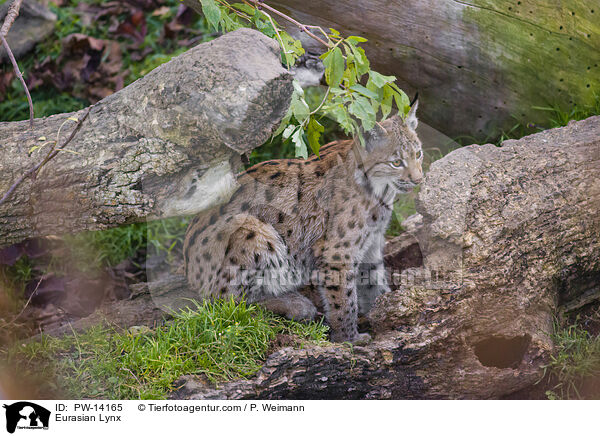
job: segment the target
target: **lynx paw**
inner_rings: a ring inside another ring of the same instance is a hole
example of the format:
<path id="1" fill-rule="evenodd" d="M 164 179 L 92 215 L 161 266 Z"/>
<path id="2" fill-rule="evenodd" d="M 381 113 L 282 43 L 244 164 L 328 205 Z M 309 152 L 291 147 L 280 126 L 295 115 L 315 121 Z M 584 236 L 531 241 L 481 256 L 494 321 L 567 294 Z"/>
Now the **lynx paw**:
<path id="1" fill-rule="evenodd" d="M 366 345 L 372 341 L 372 336 L 368 333 L 358 333 L 352 341 L 353 345 L 362 346 Z"/>
<path id="2" fill-rule="evenodd" d="M 317 312 L 315 305 L 307 298 L 299 294 L 294 292 L 295 293 L 285 294 L 282 296 L 272 298 L 259 302 L 262 306 L 271 311 L 278 314 L 297 321 L 310 321 L 315 319 Z"/>

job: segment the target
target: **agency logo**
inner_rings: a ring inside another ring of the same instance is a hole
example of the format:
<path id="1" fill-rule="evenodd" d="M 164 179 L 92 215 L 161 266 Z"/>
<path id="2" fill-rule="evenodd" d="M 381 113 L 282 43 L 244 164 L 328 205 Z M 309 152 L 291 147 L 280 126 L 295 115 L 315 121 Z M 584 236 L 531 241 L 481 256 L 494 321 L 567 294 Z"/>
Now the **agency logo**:
<path id="1" fill-rule="evenodd" d="M 7 405 L 2 405 L 6 410 L 6 428 L 9 433 L 14 433 L 16 429 L 48 429 L 49 421 L 51 412 L 43 407 L 31 402 L 22 401 Z"/>

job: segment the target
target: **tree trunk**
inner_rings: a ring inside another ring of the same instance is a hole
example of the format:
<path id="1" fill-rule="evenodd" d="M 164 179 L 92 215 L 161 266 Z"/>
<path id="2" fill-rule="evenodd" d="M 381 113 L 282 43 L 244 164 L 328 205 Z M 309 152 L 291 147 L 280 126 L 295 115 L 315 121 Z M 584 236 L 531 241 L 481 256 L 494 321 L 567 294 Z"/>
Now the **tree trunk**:
<path id="1" fill-rule="evenodd" d="M 174 394 L 177 398 L 212 399 L 240 398 L 244 399 L 387 398 L 499 398 L 527 387 L 539 380 L 552 351 L 553 316 L 564 307 L 597 289 L 600 277 L 600 116 L 516 140 L 507 141 L 499 148 L 492 145 L 474 145 L 457 150 L 433 164 L 420 190 L 417 208 L 419 215 L 410 219 L 409 234 L 392 243 L 386 257 L 395 290 L 380 297 L 368 316 L 375 340 L 363 348 L 340 344 L 282 349 L 271 355 L 259 373 L 251 379 L 212 386 L 188 378 L 181 391 Z M 394 270 L 404 264 L 403 271 Z"/>
<path id="2" fill-rule="evenodd" d="M 346 36 L 357 35 L 369 38 L 364 45 L 373 68 L 385 74 L 395 74 L 398 78 L 400 87 L 412 95 L 417 90 L 422 101 L 420 119 L 451 137 L 468 134 L 480 140 L 510 129 L 515 125 L 515 118 L 524 125 L 531 123 L 544 124 L 547 120 L 547 113 L 533 108 L 555 104 L 592 104 L 600 89 L 600 6 L 597 1 L 575 0 L 470 0 L 392 0 L 276 0 L 267 3 L 305 24 L 319 25 L 326 29 L 333 27 Z M 319 52 L 324 48 L 281 18 L 277 20 L 296 37 L 300 37 L 307 48 Z M 199 0 L 185 0 L 190 6 L 200 4 Z"/>
<path id="3" fill-rule="evenodd" d="M 267 140 L 287 110 L 293 89 L 291 75 L 281 66 L 278 43 L 255 31 L 242 29 L 192 49 L 156 69 L 127 87 L 95 104 L 71 143 L 44 167 L 34 180 L 26 179 L 0 208 L 0 247 L 31 237 L 62 233 L 101 229 L 148 219 L 195 213 L 226 200 L 236 188 L 235 176 L 240 154 L 251 150 Z M 84 110 L 75 113 L 62 114 L 36 120 L 34 130 L 29 130 L 27 121 L 0 124 L 0 198 L 18 177 L 43 159 L 50 148 L 49 144 L 27 155 L 31 149 L 57 137 L 60 129 L 61 144 L 76 124 L 67 118 L 84 116 Z"/>

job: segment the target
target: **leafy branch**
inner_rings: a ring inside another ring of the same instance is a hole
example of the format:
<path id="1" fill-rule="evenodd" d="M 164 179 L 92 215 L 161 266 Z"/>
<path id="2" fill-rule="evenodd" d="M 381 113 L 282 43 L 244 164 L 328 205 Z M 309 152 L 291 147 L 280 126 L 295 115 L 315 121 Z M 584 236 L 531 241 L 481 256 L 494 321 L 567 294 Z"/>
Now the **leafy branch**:
<path id="1" fill-rule="evenodd" d="M 386 76 L 372 70 L 364 49 L 358 45 L 368 40 L 358 36 L 343 37 L 337 30 L 331 28 L 326 31 L 320 27 L 301 23 L 260 0 L 243 0 L 243 3 L 230 3 L 225 0 L 199 0 L 202 6 L 202 10 L 209 24 L 214 30 L 226 33 L 244 27 L 252 27 L 278 41 L 282 51 L 282 61 L 290 69 L 305 52 L 300 41 L 293 38 L 279 26 L 273 16 L 281 18 L 291 23 L 327 49 L 321 56 L 325 69 L 325 79 L 328 87 L 322 100 L 315 109 L 311 110 L 305 99 L 304 92 L 298 82 L 294 81 L 294 89 L 289 110 L 273 137 L 282 134 L 283 138 L 294 143 L 296 156 L 308 157 L 308 146 L 317 156 L 321 145 L 320 140 L 325 127 L 318 120 L 324 116 L 333 118 L 348 135 L 357 135 L 363 143 L 362 132 L 372 129 L 378 119 L 383 120 L 389 116 L 395 103 L 401 116 L 407 114 L 410 108 L 409 97 L 395 84 L 396 76 Z"/>

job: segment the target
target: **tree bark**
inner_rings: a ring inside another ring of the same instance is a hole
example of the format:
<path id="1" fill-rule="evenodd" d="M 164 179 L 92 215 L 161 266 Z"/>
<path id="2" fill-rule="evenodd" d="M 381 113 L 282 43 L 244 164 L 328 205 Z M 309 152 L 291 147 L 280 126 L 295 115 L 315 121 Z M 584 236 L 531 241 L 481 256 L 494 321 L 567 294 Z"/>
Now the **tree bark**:
<path id="1" fill-rule="evenodd" d="M 275 0 L 267 3 L 303 23 L 338 29 L 344 36 L 359 35 L 368 39 L 364 46 L 373 68 L 381 73 L 397 75 L 400 87 L 412 96 L 418 90 L 421 102 L 420 119 L 449 136 L 471 135 L 479 141 L 511 129 L 516 123 L 515 118 L 522 124 L 547 122 L 547 112 L 538 110 L 533 107 L 558 104 L 583 106 L 594 102 L 594 94 L 600 92 L 600 24 L 598 3 L 584 0 L 525 0 L 521 2 L 510 0 L 392 0 Z M 310 50 L 320 52 L 325 48 L 279 17 L 278 22 L 284 26 Z M 186 4 L 199 6 L 199 0 L 185 0 Z"/>
<path id="2" fill-rule="evenodd" d="M 523 138 L 504 142 L 502 147 L 474 145 L 457 150 L 433 164 L 420 190 L 417 208 L 419 215 L 410 219 L 409 234 L 391 244 L 387 256 L 394 290 L 380 297 L 368 316 L 375 340 L 364 347 L 335 344 L 282 349 L 269 356 L 264 366 L 254 378 L 212 386 L 189 378 L 174 397 L 198 399 L 268 399 L 499 398 L 527 387 L 539 380 L 552 352 L 553 317 L 564 307 L 595 290 L 600 279 L 600 117 L 593 118 Z M 394 270 L 394 265 L 402 265 L 403 259 L 394 259 L 408 252 L 403 271 Z M 420 266 L 414 249 L 415 242 L 422 257 Z"/>
<path id="3" fill-rule="evenodd" d="M 250 151 L 267 140 L 287 110 L 293 90 L 291 75 L 281 66 L 278 43 L 255 31 L 242 29 L 193 48 L 93 106 L 81 129 L 66 148 L 44 166 L 35 180 L 26 179 L 0 208 L 0 248 L 30 237 L 107 228 L 143 220 L 195 213 L 226 200 L 236 188 L 235 174 L 240 161 L 239 154 Z M 76 125 L 69 117 L 82 117 L 86 109 L 76 113 L 62 114 L 36 120 L 34 129 L 30 130 L 26 121 L 0 124 L 0 196 L 5 193 L 18 177 L 43 159 L 51 144 L 27 154 L 33 147 L 56 139 L 60 129 L 61 143 Z"/>

